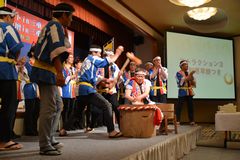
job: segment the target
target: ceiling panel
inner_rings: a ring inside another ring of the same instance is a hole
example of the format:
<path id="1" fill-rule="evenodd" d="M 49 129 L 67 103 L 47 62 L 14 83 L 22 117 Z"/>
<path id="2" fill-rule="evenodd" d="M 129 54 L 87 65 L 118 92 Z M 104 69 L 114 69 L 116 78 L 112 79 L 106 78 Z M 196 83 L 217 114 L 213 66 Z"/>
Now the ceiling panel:
<path id="1" fill-rule="evenodd" d="M 212 33 L 200 33 L 195 31 L 188 26 L 184 21 L 183 17 L 186 12 L 192 8 L 188 8 L 190 7 L 177 6 L 171 3 L 167 0 L 119 0 L 117 1 L 123 5 L 132 12 L 139 17 L 157 31 L 162 34 L 164 34 L 165 30 L 171 30 L 179 32 L 183 32 L 199 34 L 215 36 L 223 37 L 227 38 L 240 35 L 240 16 L 239 12 L 240 8 L 240 0 L 214 0 L 202 6 L 216 7 L 221 9 L 224 11 L 228 18 L 227 24 L 223 28 L 217 29 Z"/>

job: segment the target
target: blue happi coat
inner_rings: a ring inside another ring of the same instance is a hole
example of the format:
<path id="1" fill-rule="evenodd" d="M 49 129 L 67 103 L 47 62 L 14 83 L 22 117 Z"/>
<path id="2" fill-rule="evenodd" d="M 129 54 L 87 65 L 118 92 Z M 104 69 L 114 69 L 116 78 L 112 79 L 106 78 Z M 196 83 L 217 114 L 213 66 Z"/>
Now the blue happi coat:
<path id="1" fill-rule="evenodd" d="M 16 59 L 17 55 L 17 54 L 23 46 L 23 44 L 21 41 L 20 36 L 16 29 L 11 25 L 4 22 L 5 21 L 0 20 L 0 57 L 1 59 L 5 57 L 10 58 L 8 59 L 12 60 Z M 1 60 L 0 61 L 0 80 L 17 80 L 18 78 L 18 76 L 15 65 L 16 64 L 8 62 Z"/>
<path id="2" fill-rule="evenodd" d="M 42 30 L 38 39 L 37 43 L 35 47 L 34 55 L 36 59 L 52 67 L 54 67 L 53 63 L 53 59 L 59 56 L 62 61 L 64 61 L 68 56 L 68 54 L 67 49 L 71 46 L 67 46 L 68 43 L 65 42 L 69 40 L 64 36 L 66 35 L 63 26 L 55 19 L 51 20 L 53 21 L 48 22 L 48 23 Z M 55 85 L 56 83 L 56 75 L 52 72 L 48 70 L 37 67 L 35 67 L 35 63 L 32 70 L 31 79 L 32 83 L 33 82 L 51 84 Z"/>
<path id="3" fill-rule="evenodd" d="M 79 88 L 79 95 L 87 95 L 91 93 L 95 93 L 96 91 L 95 87 L 97 82 L 98 77 L 97 74 L 98 68 L 102 68 L 106 66 L 110 63 L 110 58 L 107 57 L 103 59 L 99 57 L 90 55 L 88 55 L 83 62 L 80 73 L 80 77 L 79 81 L 82 82 L 86 82 L 92 85 L 93 86 L 85 85 L 80 85 Z"/>

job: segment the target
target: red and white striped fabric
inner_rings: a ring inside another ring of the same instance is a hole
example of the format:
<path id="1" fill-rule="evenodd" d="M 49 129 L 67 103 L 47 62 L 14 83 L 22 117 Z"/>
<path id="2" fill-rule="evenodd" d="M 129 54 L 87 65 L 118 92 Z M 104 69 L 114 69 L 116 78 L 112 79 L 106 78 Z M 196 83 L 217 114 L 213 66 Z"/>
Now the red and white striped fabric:
<path id="1" fill-rule="evenodd" d="M 122 105 L 118 107 L 119 110 L 130 111 L 134 111 L 149 110 L 155 110 L 154 120 L 154 124 L 156 125 L 160 125 L 163 119 L 163 114 L 160 108 L 159 108 L 155 105 Z"/>

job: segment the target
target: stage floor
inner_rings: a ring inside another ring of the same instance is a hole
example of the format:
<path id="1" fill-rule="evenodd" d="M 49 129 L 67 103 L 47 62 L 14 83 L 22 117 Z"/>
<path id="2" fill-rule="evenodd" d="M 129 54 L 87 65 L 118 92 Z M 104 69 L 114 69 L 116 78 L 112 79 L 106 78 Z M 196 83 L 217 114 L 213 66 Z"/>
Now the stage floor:
<path id="1" fill-rule="evenodd" d="M 86 134 L 83 130 L 71 131 L 68 137 L 60 137 L 56 136 L 60 142 L 64 143 L 64 147 L 62 150 L 62 155 L 58 156 L 40 156 L 39 153 L 38 141 L 38 137 L 31 137 L 23 136 L 19 139 L 15 140 L 24 145 L 24 149 L 13 151 L 0 151 L 0 159 L 13 160 L 31 160 L 48 159 L 85 160 L 122 160 L 147 159 L 151 158 L 161 160 L 175 159 L 181 157 L 186 154 L 192 149 L 196 147 L 196 142 L 200 134 L 201 126 L 196 126 L 182 125 L 178 128 L 179 134 L 170 133 L 167 135 L 158 135 L 154 137 L 148 138 L 129 138 L 123 137 L 115 139 L 108 139 L 106 132 L 106 127 L 96 128 L 93 133 Z"/>

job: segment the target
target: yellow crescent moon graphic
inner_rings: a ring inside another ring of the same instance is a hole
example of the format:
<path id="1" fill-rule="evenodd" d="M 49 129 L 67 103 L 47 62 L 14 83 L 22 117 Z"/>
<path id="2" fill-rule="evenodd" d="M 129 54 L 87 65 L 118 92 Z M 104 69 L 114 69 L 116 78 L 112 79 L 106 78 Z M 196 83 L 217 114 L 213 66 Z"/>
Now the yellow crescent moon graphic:
<path id="1" fill-rule="evenodd" d="M 233 76 L 230 74 L 226 73 L 224 76 L 224 82 L 229 85 L 231 85 L 233 82 Z"/>

